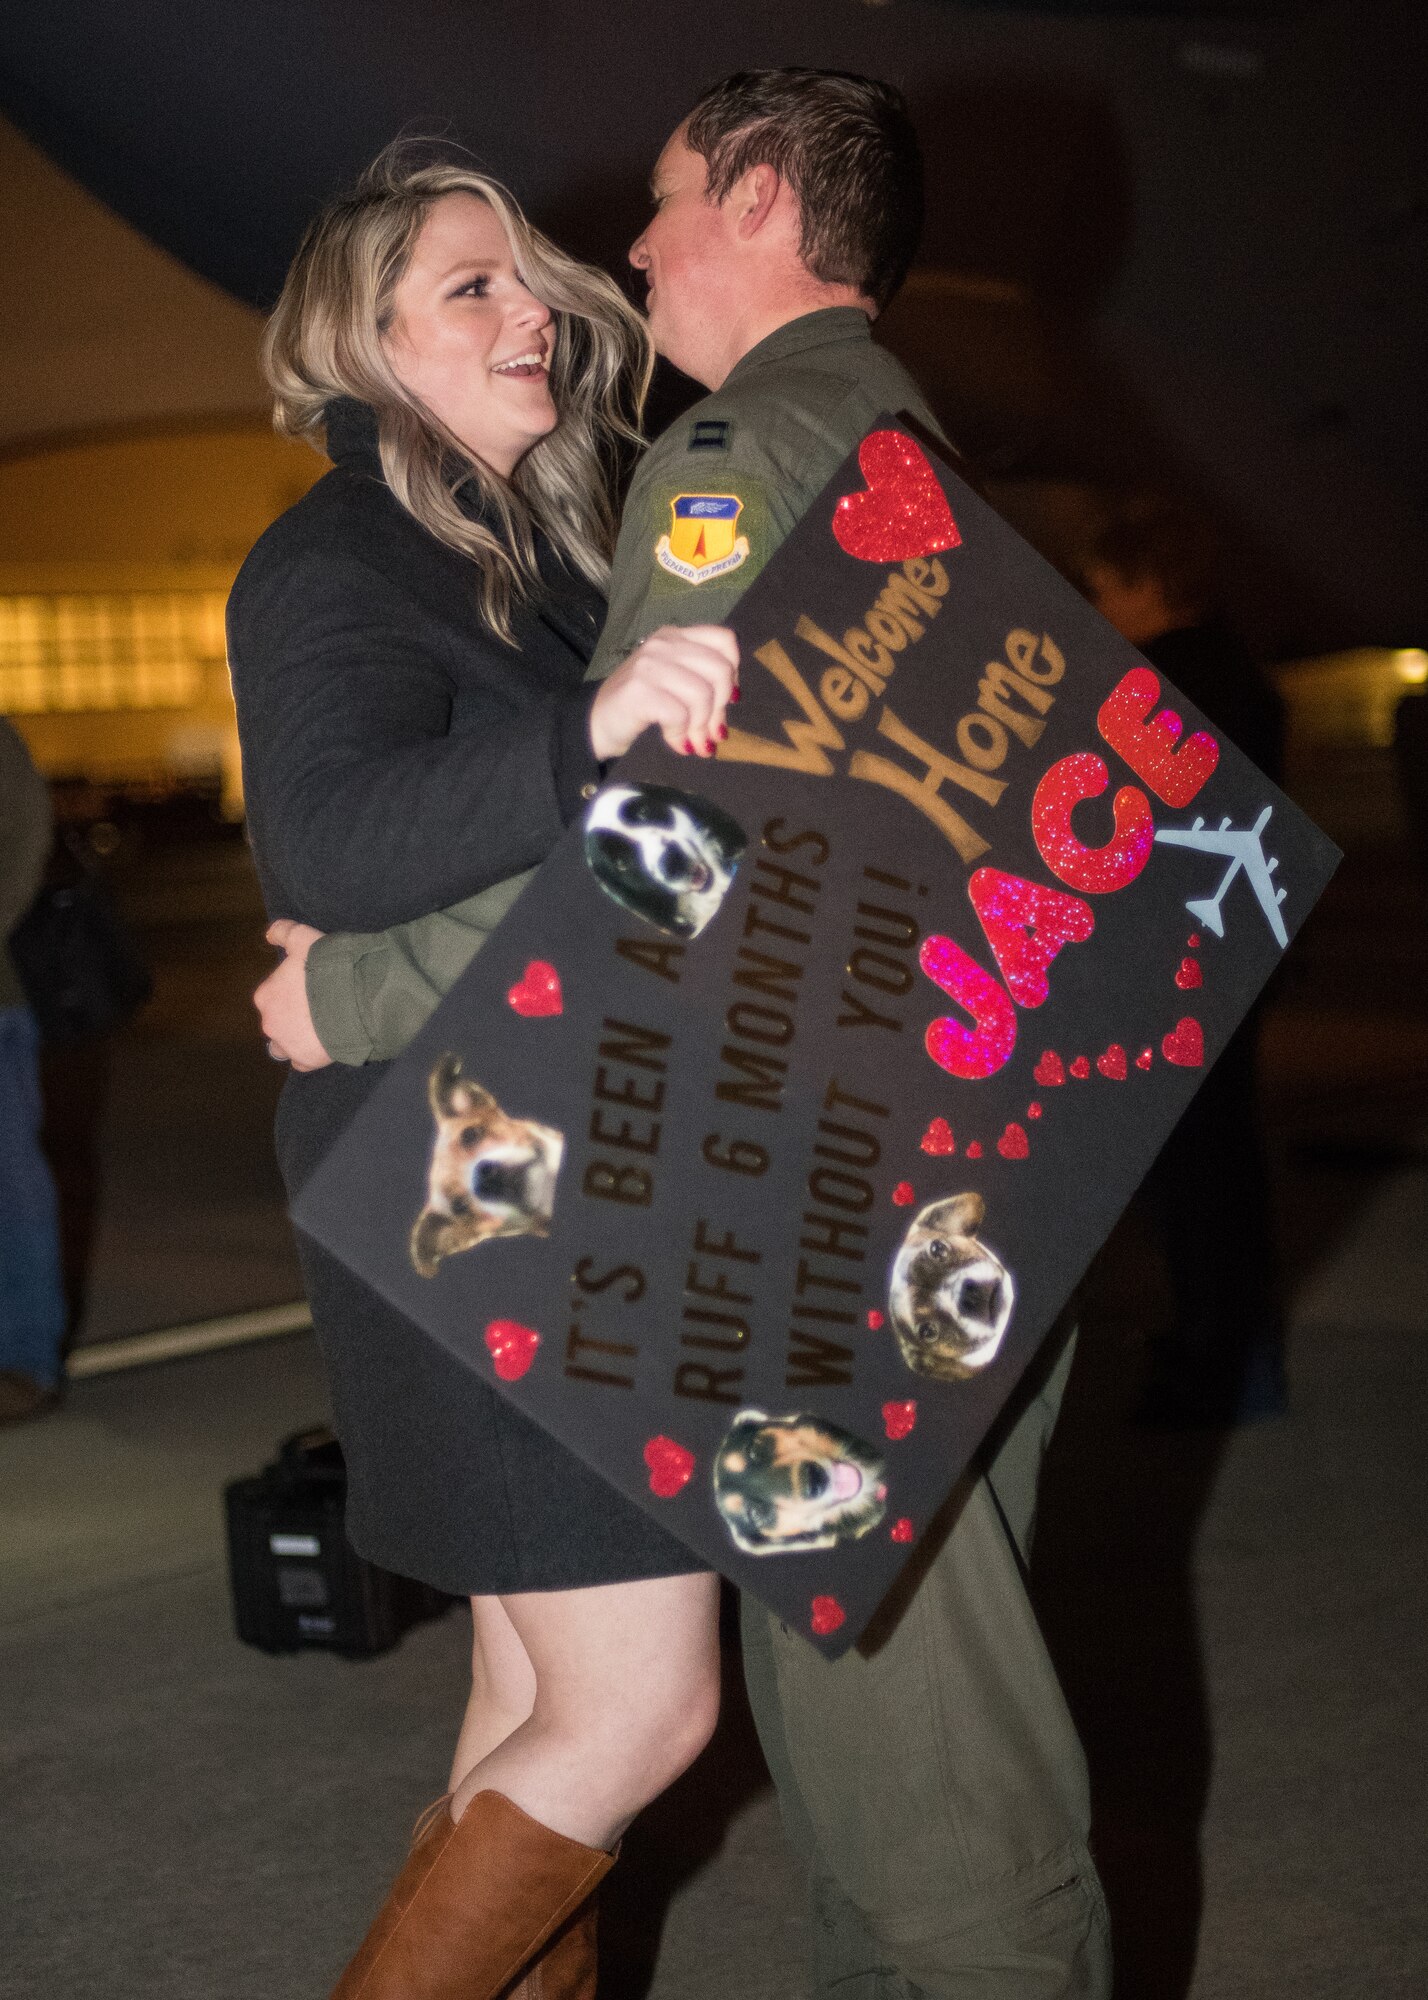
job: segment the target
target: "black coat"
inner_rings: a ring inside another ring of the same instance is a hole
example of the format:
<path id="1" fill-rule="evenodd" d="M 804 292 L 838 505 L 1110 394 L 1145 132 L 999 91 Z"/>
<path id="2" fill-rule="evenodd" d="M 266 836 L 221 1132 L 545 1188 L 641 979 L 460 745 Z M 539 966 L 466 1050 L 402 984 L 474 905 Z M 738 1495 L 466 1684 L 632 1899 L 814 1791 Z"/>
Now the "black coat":
<path id="1" fill-rule="evenodd" d="M 604 609 L 600 595 L 541 548 L 542 596 L 514 613 L 515 648 L 505 644 L 479 620 L 473 565 L 420 528 L 383 482 L 373 413 L 360 403 L 333 404 L 327 442 L 336 467 L 265 533 L 244 563 L 229 600 L 229 653 L 242 747 L 250 834 L 268 911 L 328 930 L 375 931 L 445 908 L 542 861 L 584 805 L 584 788 L 599 779 L 587 728 L 595 687 L 583 681 Z M 678 1544 L 316 1245 L 300 1237 L 303 1267 L 348 1465 L 348 1535 L 368 1559 L 461 1595 L 558 1588 L 685 1572 L 701 1566 Z M 386 1068 L 376 1063 L 290 1076 L 278 1113 L 278 1154 L 290 1194 L 305 1180 Z"/>
<path id="2" fill-rule="evenodd" d="M 374 416 L 363 404 L 334 404 L 327 439 L 336 467 L 262 535 L 242 567 L 229 601 L 229 654 L 242 739 L 249 828 L 268 909 L 330 931 L 375 931 L 450 906 L 541 861 L 582 808 L 581 786 L 599 777 L 588 741 L 588 712 L 595 690 L 582 680 L 605 607 L 598 593 L 543 551 L 547 592 L 536 605 L 516 609 L 514 649 L 478 622 L 474 566 L 419 527 L 382 479 Z"/>

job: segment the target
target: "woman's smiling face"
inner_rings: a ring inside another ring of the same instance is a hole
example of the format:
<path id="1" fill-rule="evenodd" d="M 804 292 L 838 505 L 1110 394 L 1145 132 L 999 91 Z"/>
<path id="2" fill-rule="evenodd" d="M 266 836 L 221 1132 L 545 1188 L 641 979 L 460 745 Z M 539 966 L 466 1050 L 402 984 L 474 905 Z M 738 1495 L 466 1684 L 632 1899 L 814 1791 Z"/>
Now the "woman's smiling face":
<path id="1" fill-rule="evenodd" d="M 517 272 L 511 245 L 497 213 L 479 196 L 456 191 L 433 202 L 393 296 L 392 319 L 383 339 L 388 359 L 400 382 L 482 463 L 505 478 L 534 443 L 554 429 L 559 417 L 548 384 L 556 331 L 550 310 L 532 295 Z"/>

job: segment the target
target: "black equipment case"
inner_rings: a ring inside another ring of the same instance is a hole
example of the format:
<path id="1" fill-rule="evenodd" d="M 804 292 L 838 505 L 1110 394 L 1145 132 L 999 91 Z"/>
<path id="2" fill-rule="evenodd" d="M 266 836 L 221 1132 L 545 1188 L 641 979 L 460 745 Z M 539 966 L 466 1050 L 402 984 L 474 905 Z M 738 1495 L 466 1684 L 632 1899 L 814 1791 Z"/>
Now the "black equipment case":
<path id="1" fill-rule="evenodd" d="M 281 1445 L 277 1459 L 259 1475 L 230 1482 L 224 1492 L 234 1616 L 239 1640 L 273 1654 L 317 1647 L 351 1658 L 371 1657 L 389 1650 L 411 1625 L 443 1612 L 454 1600 L 445 1594 L 377 1567 L 359 1557 L 347 1541 L 343 1522 L 346 1476 L 340 1444 L 329 1429 L 318 1427 L 295 1434 Z"/>

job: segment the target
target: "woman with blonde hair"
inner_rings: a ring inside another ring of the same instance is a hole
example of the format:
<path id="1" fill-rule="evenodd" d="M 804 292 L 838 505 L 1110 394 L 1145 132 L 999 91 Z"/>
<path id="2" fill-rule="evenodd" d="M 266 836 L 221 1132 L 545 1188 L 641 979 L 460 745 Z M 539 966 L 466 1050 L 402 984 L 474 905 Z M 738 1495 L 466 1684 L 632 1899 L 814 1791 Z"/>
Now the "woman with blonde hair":
<path id="1" fill-rule="evenodd" d="M 399 145 L 314 221 L 298 253 L 264 343 L 279 428 L 324 443 L 335 468 L 267 531 L 247 559 L 230 599 L 230 648 L 254 851 L 269 910 L 326 932 L 376 933 L 464 901 L 466 921 L 491 928 L 597 787 L 602 767 L 653 725 L 677 751 L 711 754 L 736 685 L 737 645 L 722 627 L 665 628 L 644 641 L 605 682 L 586 683 L 612 547 L 611 460 L 634 430 L 651 363 L 644 325 L 609 278 L 569 258 L 535 230 L 503 189 L 459 160 L 422 158 Z M 693 1760 L 712 1732 L 718 1703 L 717 1582 L 686 1550 L 310 1241 L 302 1242 L 304 1270 L 349 1472 L 349 1537 L 370 1560 L 472 1599 L 474 1680 L 448 1783 L 334 2000 L 592 1999 L 595 1976 L 593 1893 L 628 1822 Z M 383 1065 L 334 1065 L 288 1078 L 278 1114 L 278 1151 L 289 1190 L 298 1188 L 380 1077 Z"/>

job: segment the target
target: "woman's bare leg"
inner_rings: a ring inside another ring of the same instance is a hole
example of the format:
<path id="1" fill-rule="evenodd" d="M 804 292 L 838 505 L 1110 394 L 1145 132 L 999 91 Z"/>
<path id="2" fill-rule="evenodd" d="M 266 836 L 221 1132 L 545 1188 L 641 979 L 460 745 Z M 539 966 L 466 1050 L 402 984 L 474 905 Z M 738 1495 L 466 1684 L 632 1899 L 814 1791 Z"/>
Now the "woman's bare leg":
<path id="1" fill-rule="evenodd" d="M 468 1773 L 530 1715 L 535 1699 L 535 1673 L 521 1640 L 498 1598 L 488 1596 L 471 1598 L 473 1628 L 472 1687 L 453 1758 L 447 1791 L 454 1793 Z"/>
<path id="2" fill-rule="evenodd" d="M 707 1573 L 555 1592 L 512 1595 L 499 1602 L 535 1676 L 531 1712 L 461 1776 L 451 1807 L 455 1819 L 479 1791 L 498 1791 L 540 1823 L 590 1847 L 611 1848 L 637 1813 L 692 1763 L 711 1736 L 719 1709 L 718 1578 Z"/>

